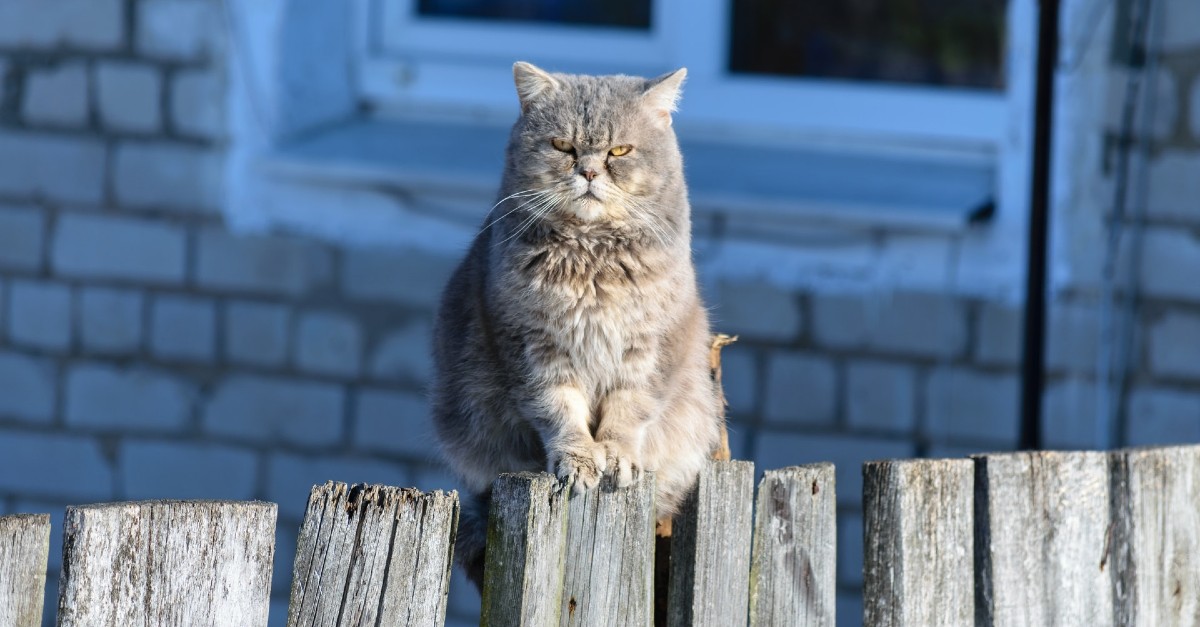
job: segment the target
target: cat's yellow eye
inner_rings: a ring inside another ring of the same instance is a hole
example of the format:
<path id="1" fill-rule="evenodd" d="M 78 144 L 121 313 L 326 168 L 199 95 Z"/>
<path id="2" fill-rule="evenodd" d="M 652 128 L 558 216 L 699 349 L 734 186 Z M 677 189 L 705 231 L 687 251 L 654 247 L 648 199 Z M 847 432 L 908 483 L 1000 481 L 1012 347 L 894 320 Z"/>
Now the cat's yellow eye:
<path id="1" fill-rule="evenodd" d="M 618 157 L 623 156 L 627 154 L 634 148 L 630 145 L 620 145 L 614 147 L 609 151 L 610 155 Z"/>
<path id="2" fill-rule="evenodd" d="M 574 152 L 574 145 L 565 139 L 558 138 L 553 138 L 551 142 L 554 148 L 563 152 Z"/>

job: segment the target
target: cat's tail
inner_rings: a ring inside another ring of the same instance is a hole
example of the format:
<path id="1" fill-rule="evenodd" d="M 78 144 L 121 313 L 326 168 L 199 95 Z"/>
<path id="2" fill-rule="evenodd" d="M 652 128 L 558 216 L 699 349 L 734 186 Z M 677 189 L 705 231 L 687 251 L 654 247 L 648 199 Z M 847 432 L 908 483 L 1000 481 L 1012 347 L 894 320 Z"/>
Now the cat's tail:
<path id="1" fill-rule="evenodd" d="M 485 558 L 485 546 L 490 502 L 492 492 L 490 487 L 486 492 L 468 495 L 462 503 L 457 537 L 454 550 L 456 560 L 464 569 L 466 575 L 482 593 Z"/>

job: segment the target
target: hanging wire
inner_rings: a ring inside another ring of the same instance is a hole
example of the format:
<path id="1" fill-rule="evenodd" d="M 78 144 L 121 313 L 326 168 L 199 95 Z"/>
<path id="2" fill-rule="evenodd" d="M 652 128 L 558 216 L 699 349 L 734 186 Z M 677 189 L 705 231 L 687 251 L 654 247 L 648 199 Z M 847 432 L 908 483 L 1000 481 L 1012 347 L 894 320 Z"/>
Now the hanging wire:
<path id="1" fill-rule="evenodd" d="M 1097 355 L 1097 441 L 1114 447 L 1121 441 L 1128 417 L 1124 407 L 1133 346 L 1133 333 L 1138 304 L 1136 264 L 1141 255 L 1142 230 L 1148 187 L 1146 161 L 1158 91 L 1150 84 L 1140 108 L 1138 104 L 1145 79 L 1156 80 L 1158 57 L 1147 47 L 1161 38 L 1162 19 L 1154 19 L 1157 6 L 1152 0 L 1132 0 L 1130 4 L 1129 49 L 1126 61 L 1129 69 L 1124 90 L 1120 124 L 1118 131 L 1112 211 L 1109 217 L 1102 276 L 1099 349 Z M 1121 256 L 1121 242 L 1127 225 L 1132 225 L 1125 285 L 1118 296 L 1117 271 Z M 1134 179 L 1132 193 L 1130 187 L 1130 177 Z M 1133 215 L 1127 216 L 1131 203 Z"/>

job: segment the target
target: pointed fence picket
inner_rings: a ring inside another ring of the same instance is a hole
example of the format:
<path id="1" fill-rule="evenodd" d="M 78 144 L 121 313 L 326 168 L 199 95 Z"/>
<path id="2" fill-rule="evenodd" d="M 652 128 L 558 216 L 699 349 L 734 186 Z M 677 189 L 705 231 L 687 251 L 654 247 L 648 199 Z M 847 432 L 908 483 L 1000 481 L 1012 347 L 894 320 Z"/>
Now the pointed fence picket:
<path id="1" fill-rule="evenodd" d="M 1098 452 L 995 453 L 957 460 L 891 460 L 864 465 L 864 623 L 873 626 L 962 625 L 1200 625 L 1200 445 Z M 482 625 L 653 625 L 655 590 L 667 590 L 665 625 L 834 625 L 836 493 L 830 463 L 767 471 L 754 494 L 752 464 L 714 460 L 674 522 L 667 587 L 655 588 L 654 477 L 650 472 L 626 489 L 608 483 L 580 495 L 541 472 L 504 475 L 494 485 L 484 576 Z M 150 501 L 71 507 L 66 511 L 57 625 L 259 626 L 266 625 L 276 508 L 268 502 Z M 313 488 L 298 542 L 287 621 L 290 626 L 443 625 L 459 508 L 457 494 L 330 482 Z M 50 525 L 46 515 L 0 516 L 0 625 L 40 625 Z"/>

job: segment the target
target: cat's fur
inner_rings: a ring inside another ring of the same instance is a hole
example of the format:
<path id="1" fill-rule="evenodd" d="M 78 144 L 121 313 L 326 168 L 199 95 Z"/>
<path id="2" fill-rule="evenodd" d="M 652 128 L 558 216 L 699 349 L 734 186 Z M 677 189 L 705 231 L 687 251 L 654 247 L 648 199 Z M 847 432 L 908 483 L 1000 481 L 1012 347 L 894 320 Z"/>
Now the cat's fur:
<path id="1" fill-rule="evenodd" d="M 690 246 L 690 213 L 680 154 L 670 119 L 686 71 L 682 70 L 651 80 L 636 77 L 551 74 L 519 62 L 513 70 L 522 112 L 510 135 L 500 199 L 444 292 L 435 330 L 436 381 L 433 391 L 433 416 L 444 457 L 474 498 L 465 504 L 457 552 L 472 578 L 480 577 L 489 488 L 499 473 L 552 468 L 561 479 L 572 478 L 577 491 L 594 488 L 603 473 L 612 473 L 619 486 L 631 483 L 640 468 L 656 471 L 658 517 L 672 517 L 719 440 L 721 413 L 708 365 L 709 323 L 698 293 Z M 617 157 L 609 151 L 618 146 L 632 146 L 628 153 Z"/>

